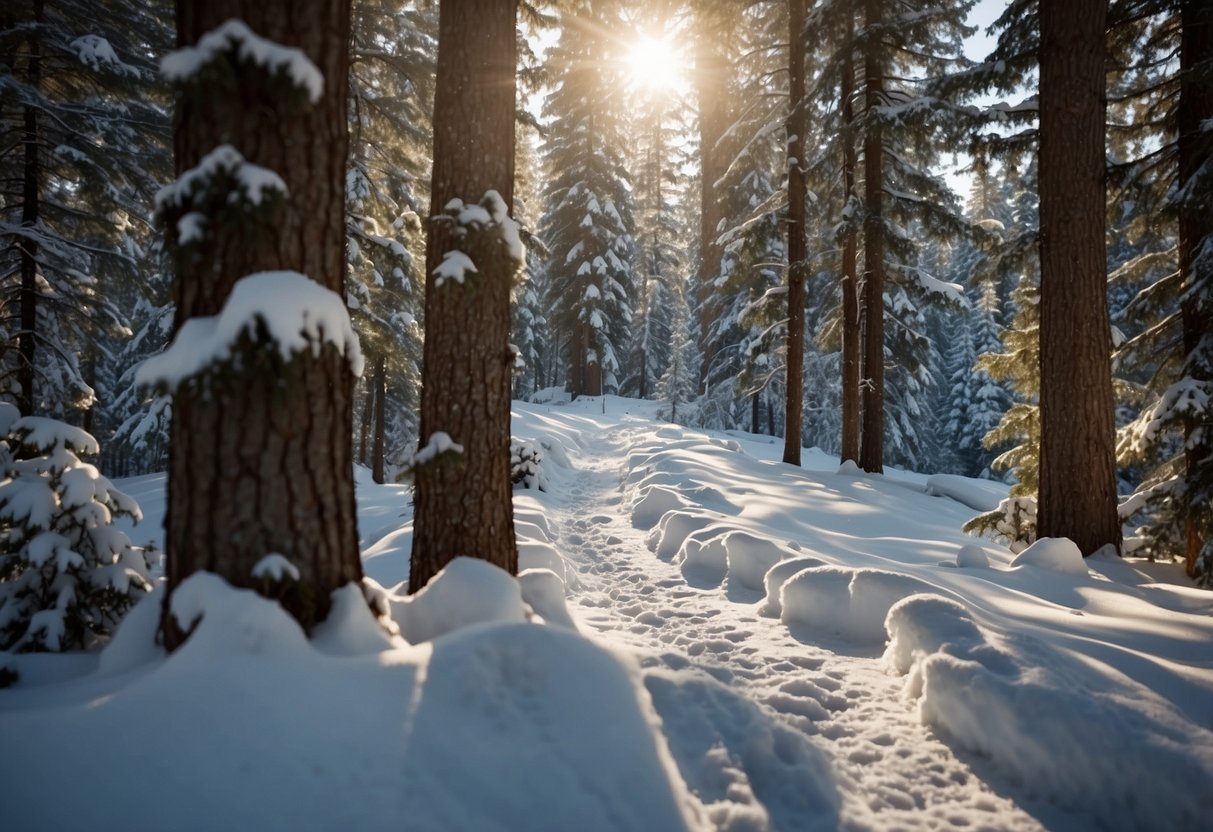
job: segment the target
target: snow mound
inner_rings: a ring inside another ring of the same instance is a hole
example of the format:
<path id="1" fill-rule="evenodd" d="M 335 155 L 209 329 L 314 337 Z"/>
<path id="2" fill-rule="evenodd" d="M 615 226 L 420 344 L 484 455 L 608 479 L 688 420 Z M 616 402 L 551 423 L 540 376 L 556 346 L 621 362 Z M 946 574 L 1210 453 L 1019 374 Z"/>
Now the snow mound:
<path id="1" fill-rule="evenodd" d="M 517 580 L 520 587 L 523 601 L 548 624 L 564 627 L 574 631 L 578 629 L 569 612 L 565 598 L 565 585 L 563 580 L 552 570 L 531 568 L 520 571 Z"/>
<path id="2" fill-rule="evenodd" d="M 769 570 L 781 561 L 792 557 L 793 553 L 768 538 L 742 531 L 735 531 L 726 534 L 723 541 L 727 556 L 727 568 L 730 585 L 736 584 L 747 589 L 759 591 L 763 590 L 765 577 Z"/>
<path id="3" fill-rule="evenodd" d="M 892 671 L 900 675 L 909 675 L 905 689 L 908 696 L 917 697 L 923 694 L 922 661 L 928 654 L 941 653 L 981 661 L 994 672 L 1011 672 L 1011 667 L 1005 656 L 991 647 L 965 607 L 956 601 L 934 594 L 919 594 L 903 599 L 891 608 L 886 619 L 886 629 L 890 639 L 882 660 Z"/>
<path id="4" fill-rule="evenodd" d="M 907 675 L 906 694 L 919 700 L 919 717 L 951 741 L 983 756 L 1031 793 L 1090 814 L 1109 829 L 1196 829 L 1208 807 L 1183 783 L 1213 777 L 1213 734 L 1178 715 L 1171 705 L 1146 688 L 1125 679 L 1124 688 L 1108 690 L 1106 680 L 1090 677 L 1048 646 L 1026 637 L 995 647 L 962 605 L 936 595 L 914 595 L 895 605 L 886 619 L 890 642 L 883 659 L 892 671 Z M 1122 772 L 1125 759 L 1134 759 L 1135 787 L 1151 797 L 1143 801 L 1131 790 L 1107 788 Z"/>
<path id="5" fill-rule="evenodd" d="M 526 620 L 519 583 L 505 571 L 481 559 L 459 556 L 446 565 L 417 593 L 396 603 L 392 614 L 405 637 L 412 645 L 428 641 L 468 626 L 490 622 L 514 623 Z"/>
<path id="6" fill-rule="evenodd" d="M 978 480 L 953 474 L 933 474 L 926 479 L 926 494 L 950 498 L 977 511 L 984 512 L 994 511 L 1007 496 L 1008 489 L 1006 485 L 986 480 Z"/>
<path id="7" fill-rule="evenodd" d="M 98 674 L 109 675 L 122 673 L 144 665 L 165 655 L 163 648 L 156 644 L 156 636 L 160 626 L 165 585 L 160 581 L 128 611 L 99 657 Z"/>
<path id="8" fill-rule="evenodd" d="M 764 577 L 765 600 L 759 611 L 764 616 L 778 618 L 782 615 L 781 591 L 784 584 L 793 576 L 808 569 L 826 566 L 825 562 L 818 558 L 810 556 L 798 556 L 781 561 L 770 568 Z"/>
<path id="9" fill-rule="evenodd" d="M 957 568 L 973 568 L 988 569 L 990 566 L 988 555 L 982 547 L 970 544 L 961 547 L 957 555 L 956 564 Z"/>
<path id="10" fill-rule="evenodd" d="M 201 663 L 186 658 L 189 642 L 153 671 L 76 706 L 0 712 L 0 737 L 21 754 L 0 756 L 7 791 L 4 808 L 5 828 L 76 830 L 169 828 L 190 832 L 220 829 L 301 830 L 364 829 L 392 818 L 407 818 L 409 828 L 423 830 L 576 830 L 592 832 L 707 829 L 703 809 L 678 773 L 637 670 L 586 639 L 558 628 L 493 624 L 460 632 L 421 649 L 409 647 L 372 656 L 334 657 L 308 648 L 292 655 L 248 656 L 229 649 Z M 218 623 L 221 602 L 247 611 L 246 593 L 206 582 L 209 617 L 193 636 Z M 98 765 L 96 754 L 65 754 L 69 742 L 88 749 L 124 749 L 131 764 Z M 156 787 L 140 792 L 138 813 L 131 810 L 131 776 L 136 771 L 156 773 Z M 281 608 L 263 599 L 277 628 L 291 621 Z M 64 799 L 63 783 L 73 783 L 71 799 Z"/>
<path id="11" fill-rule="evenodd" d="M 828 566 L 803 570 L 789 578 L 783 585 L 780 595 L 781 619 L 787 625 L 799 624 L 840 636 L 846 641 L 860 645 L 883 645 L 886 639 L 885 620 L 891 607 L 903 598 L 919 593 L 937 591 L 931 584 L 904 574 L 874 569 L 856 569 Z"/>
<path id="12" fill-rule="evenodd" d="M 265 598 L 251 590 L 234 588 L 219 576 L 208 572 L 196 572 L 184 580 L 173 592 L 170 602 L 170 610 L 180 628 L 190 634 L 187 640 L 172 656 L 176 664 L 189 660 L 195 662 L 211 660 L 234 653 L 255 654 L 301 654 L 310 650 L 306 636 L 296 621 L 284 612 L 277 602 Z"/>
<path id="13" fill-rule="evenodd" d="M 631 516 L 633 528 L 645 530 L 652 529 L 667 512 L 688 508 L 690 504 L 673 488 L 657 485 L 654 485 L 641 489 L 639 498 L 633 504 Z"/>
<path id="14" fill-rule="evenodd" d="M 691 511 L 670 511 L 663 515 L 657 526 L 651 530 L 646 538 L 646 546 L 663 560 L 671 559 L 680 549 L 691 533 L 704 528 L 722 518 Z"/>
<path id="15" fill-rule="evenodd" d="M 519 571 L 538 569 L 552 571 L 564 584 L 571 576 L 566 560 L 559 550 L 549 543 L 535 540 L 527 540 L 520 537 L 517 542 L 519 562 Z"/>
<path id="16" fill-rule="evenodd" d="M 387 650 L 405 646 L 403 640 L 386 631 L 381 623 L 375 619 L 361 585 L 350 583 L 331 593 L 332 605 L 328 615 L 314 630 L 311 642 L 313 647 L 320 651 L 334 655 L 356 656 L 377 654 Z"/>
<path id="17" fill-rule="evenodd" d="M 1084 577 L 1088 575 L 1088 570 L 1081 552 L 1077 545 L 1068 538 L 1040 538 L 1022 551 L 1011 562 L 1010 567 L 1029 566 L 1053 572 Z"/>

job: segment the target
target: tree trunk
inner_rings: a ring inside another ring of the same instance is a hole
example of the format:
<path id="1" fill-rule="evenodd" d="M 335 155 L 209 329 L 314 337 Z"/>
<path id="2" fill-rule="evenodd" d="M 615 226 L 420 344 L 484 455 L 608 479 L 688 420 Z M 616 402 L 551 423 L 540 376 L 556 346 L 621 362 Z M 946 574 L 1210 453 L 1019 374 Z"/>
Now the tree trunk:
<path id="1" fill-rule="evenodd" d="M 369 465 L 368 446 L 370 436 L 375 396 L 375 386 L 370 377 L 364 377 L 364 404 L 361 412 L 358 460 L 362 465 Z"/>
<path id="2" fill-rule="evenodd" d="M 327 615 L 332 591 L 362 577 L 355 512 L 351 452 L 353 378 L 346 358 L 330 347 L 315 354 L 307 350 L 282 363 L 268 350 L 245 351 L 243 367 L 213 374 L 205 390 L 183 384 L 173 398 L 166 526 L 169 594 L 194 571 L 209 570 L 237 586 L 253 586 L 252 567 L 267 553 L 282 553 L 300 570 L 300 582 L 282 598 L 283 605 L 307 628 Z M 342 295 L 346 271 L 344 198 L 347 143 L 348 1 L 315 0 L 302 15 L 290 0 L 179 0 L 177 7 L 178 46 L 190 46 L 229 19 L 240 18 L 259 36 L 302 50 L 324 76 L 323 92 L 317 102 L 284 99 L 282 80 L 249 63 L 221 57 L 238 77 L 230 86 L 187 87 L 177 100 L 175 155 L 178 174 L 194 166 L 221 143 L 231 144 L 250 162 L 273 170 L 284 180 L 289 193 L 252 235 L 245 224 L 208 216 L 208 239 L 176 255 L 176 330 L 193 317 L 218 315 L 237 281 L 251 273 L 268 270 L 294 270 Z M 169 614 L 164 617 L 165 642 L 171 649 L 184 637 Z M 175 222 L 168 216 L 169 242 L 175 242 Z"/>
<path id="3" fill-rule="evenodd" d="M 386 357 L 380 354 L 375 364 L 373 379 L 373 385 L 375 398 L 374 419 L 374 436 L 372 470 L 373 481 L 382 485 L 386 481 L 385 470 L 386 398 L 387 391 L 386 378 Z"/>
<path id="4" fill-rule="evenodd" d="M 22 237 L 20 244 L 20 317 L 21 327 L 18 337 L 18 349 L 20 364 L 17 376 L 20 392 L 17 398 L 17 406 L 23 415 L 34 415 L 37 404 L 35 367 L 37 336 L 37 275 L 39 244 L 31 237 Z M 32 231 L 38 223 L 40 212 L 41 183 L 38 112 L 37 107 L 26 105 L 23 110 L 23 132 L 22 136 L 23 162 L 22 227 Z M 41 85 L 41 24 L 43 20 L 43 4 L 41 0 L 34 2 L 34 31 L 28 43 L 29 55 L 27 65 L 26 81 L 30 88 L 37 91 Z"/>
<path id="5" fill-rule="evenodd" d="M 1202 124 L 1213 119 L 1213 81 L 1207 73 L 1213 62 L 1213 8 L 1199 0 L 1184 0 L 1181 7 L 1180 91 L 1177 118 L 1179 160 L 1178 180 L 1181 185 L 1189 181 L 1209 159 L 1213 144 L 1201 131 Z M 1193 359 L 1203 337 L 1213 331 L 1213 322 L 1201 311 L 1202 300 L 1195 290 L 1198 282 L 1196 255 L 1201 242 L 1213 240 L 1213 205 L 1206 201 L 1201 204 L 1186 204 L 1180 208 L 1178 251 L 1180 268 L 1186 291 L 1181 307 L 1185 362 L 1184 373 L 1209 381 L 1209 368 L 1201 368 Z M 1187 482 L 1195 486 L 1201 460 L 1213 456 L 1213 438 L 1210 434 L 1210 420 L 1206 417 L 1203 424 L 1193 417 L 1185 426 L 1185 466 Z M 1185 533 L 1185 571 L 1191 577 L 1195 577 L 1197 558 L 1203 544 L 1197 519 L 1200 506 L 1188 505 Z M 1203 64 L 1206 75 L 1197 74 L 1195 68 Z"/>
<path id="6" fill-rule="evenodd" d="M 707 374 L 713 359 L 710 328 L 717 315 L 714 280 L 720 269 L 721 249 L 716 243 L 718 225 L 724 215 L 724 208 L 715 184 L 728 166 L 727 152 L 718 145 L 729 125 L 728 96 L 724 94 L 728 84 L 728 58 L 721 46 L 721 30 L 736 23 L 718 1 L 708 0 L 699 4 L 698 34 L 695 50 L 694 82 L 698 107 L 698 131 L 700 162 L 700 255 L 696 277 L 700 353 L 702 357 L 699 376 L 701 391 L 707 381 Z"/>
<path id="7" fill-rule="evenodd" d="M 750 432 L 753 434 L 758 434 L 760 425 L 760 401 L 761 391 L 751 394 L 751 423 Z"/>
<path id="8" fill-rule="evenodd" d="M 859 461 L 860 433 L 860 316 L 857 281 L 857 234 L 853 229 L 848 231 L 843 241 L 841 278 L 842 312 L 841 446 L 840 461 Z M 853 27 L 849 27 L 845 57 L 841 72 L 840 103 L 843 133 L 844 157 L 843 163 L 844 195 L 847 205 L 855 209 L 858 205 L 855 192 L 855 175 L 857 164 L 853 133 L 854 123 L 853 103 L 854 83 L 853 47 L 852 43 Z"/>
<path id="9" fill-rule="evenodd" d="M 519 263 L 506 254 L 499 235 L 481 231 L 479 241 L 453 238 L 449 225 L 432 221 L 428 231 L 424 358 L 420 432 L 423 441 L 442 430 L 464 449 L 453 459 L 440 458 L 416 470 L 415 516 L 409 592 L 420 590 L 447 562 L 462 554 L 482 558 L 514 574 L 517 570 L 509 462 L 512 353 L 510 346 L 510 286 Z M 435 106 L 431 217 L 437 217 L 454 197 L 474 205 L 488 190 L 496 190 L 507 206 L 512 206 L 514 181 L 516 18 L 517 0 L 465 0 L 440 4 L 439 45 Z M 458 242 L 479 269 L 462 283 L 436 284 L 434 270 Z"/>
<path id="10" fill-rule="evenodd" d="M 1038 537 L 1070 537 L 1087 556 L 1107 544 L 1120 547 L 1121 529 L 1117 513 L 1113 402 L 1110 359 L 1111 341 L 1107 303 L 1105 233 L 1105 41 L 1106 0 L 1041 0 L 1039 177 L 1041 285 L 1040 312 L 1041 393 L 1040 397 L 1041 443 Z"/>
<path id="11" fill-rule="evenodd" d="M 786 125 L 788 164 L 788 215 L 787 234 L 788 266 L 786 392 L 783 462 L 799 466 L 801 462 L 805 320 L 805 282 L 807 267 L 806 209 L 806 186 L 804 170 L 805 94 L 805 20 L 807 8 L 806 0 L 789 0 L 789 106 Z"/>
<path id="12" fill-rule="evenodd" d="M 864 226 L 864 263 L 865 271 L 863 368 L 867 378 L 862 390 L 862 440 L 859 463 L 863 470 L 872 473 L 883 473 L 884 410 L 884 281 L 882 132 L 873 112 L 884 103 L 879 28 L 882 24 L 880 0 L 865 0 L 865 24 L 869 33 L 865 48 L 865 105 L 869 119 L 864 138 L 865 215 Z"/>

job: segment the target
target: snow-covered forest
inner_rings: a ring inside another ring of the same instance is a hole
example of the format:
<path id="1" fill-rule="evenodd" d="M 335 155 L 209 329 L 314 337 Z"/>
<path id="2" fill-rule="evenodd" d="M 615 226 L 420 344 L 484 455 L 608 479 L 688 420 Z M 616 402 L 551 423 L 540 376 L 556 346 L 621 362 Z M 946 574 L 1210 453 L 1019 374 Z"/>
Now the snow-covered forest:
<path id="1" fill-rule="evenodd" d="M 327 829 L 392 824 L 432 830 L 1204 829 L 1213 810 L 1213 79 L 1213 4 L 1194 0 L 11 0 L 0 13 L 0 768 L 4 829 Z"/>

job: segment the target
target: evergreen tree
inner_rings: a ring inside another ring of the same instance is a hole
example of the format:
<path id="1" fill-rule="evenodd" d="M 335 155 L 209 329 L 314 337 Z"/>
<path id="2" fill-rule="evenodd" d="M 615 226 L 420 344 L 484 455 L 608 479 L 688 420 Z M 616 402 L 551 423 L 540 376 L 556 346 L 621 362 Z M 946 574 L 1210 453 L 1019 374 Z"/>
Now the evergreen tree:
<path id="1" fill-rule="evenodd" d="M 363 363 L 344 299 L 346 231 L 345 185 L 349 4 L 335 1 L 310 5 L 310 26 L 300 29 L 291 3 L 272 0 L 253 5 L 235 0 L 179 3 L 177 41 L 186 45 L 163 60 L 164 75 L 178 87 L 175 145 L 178 179 L 157 197 L 175 267 L 176 334 L 168 352 L 143 365 L 139 379 L 173 395 L 166 535 L 170 595 L 191 574 L 205 568 L 235 586 L 257 587 L 256 566 L 270 553 L 293 561 L 297 576 L 282 588 L 280 601 L 306 628 L 326 617 L 332 590 L 361 578 L 350 444 L 352 383 Z M 162 628 L 169 648 L 179 644 L 192 624 L 166 613 Z"/>
<path id="2" fill-rule="evenodd" d="M 426 325 L 420 426 L 424 444 L 414 457 L 412 469 L 416 484 L 414 531 L 409 583 L 409 592 L 417 592 L 453 558 L 471 554 L 514 574 L 518 569 L 510 480 L 510 389 L 515 357 L 510 348 L 510 290 L 525 257 L 516 222 L 510 216 L 514 184 L 517 0 L 473 0 L 440 6 L 438 62 L 434 117 L 435 142 L 426 261 Z"/>
<path id="3" fill-rule="evenodd" d="M 629 180 L 622 153 L 624 141 L 615 103 L 619 85 L 610 70 L 605 52 L 610 46 L 599 34 L 609 28 L 599 5 L 581 2 L 568 11 L 552 60 L 562 69 L 559 82 L 545 103 L 545 114 L 554 121 L 542 150 L 548 175 L 545 191 L 545 212 L 540 224 L 540 235 L 550 255 L 546 266 L 552 325 L 559 334 L 567 372 L 567 386 L 573 397 L 616 391 L 631 320 L 633 225 Z"/>
<path id="4" fill-rule="evenodd" d="M 655 398 L 664 405 L 661 411 L 662 417 L 681 424 L 690 424 L 694 417 L 694 402 L 696 398 L 696 360 L 698 351 L 689 331 L 689 314 L 686 303 L 681 297 L 676 297 L 674 305 L 674 317 L 672 333 L 672 347 L 669 363 L 656 385 Z"/>
<path id="5" fill-rule="evenodd" d="M 114 517 L 142 518 L 137 503 L 114 487 L 95 467 L 80 460 L 80 455 L 97 455 L 97 441 L 85 431 L 46 417 L 21 417 L 13 404 L 0 404 L 0 650 L 54 651 L 85 648 L 112 632 L 126 611 L 151 587 L 143 550 L 132 545 L 127 535 L 112 526 Z"/>
<path id="6" fill-rule="evenodd" d="M 113 369 L 122 342 L 131 335 L 128 311 L 142 297 L 142 275 L 155 270 L 149 207 L 156 188 L 167 175 L 169 122 L 164 91 L 154 61 L 171 40 L 165 4 L 123 0 L 100 4 L 78 0 L 19 0 L 6 6 L 0 36 L 0 54 L 11 57 L 0 70 L 0 184 L 0 230 L 5 240 L 0 252 L 0 289 L 8 315 L 0 323 L 4 348 L 0 356 L 0 393 L 17 402 L 23 412 L 59 415 L 91 408 L 98 394 L 112 400 Z"/>

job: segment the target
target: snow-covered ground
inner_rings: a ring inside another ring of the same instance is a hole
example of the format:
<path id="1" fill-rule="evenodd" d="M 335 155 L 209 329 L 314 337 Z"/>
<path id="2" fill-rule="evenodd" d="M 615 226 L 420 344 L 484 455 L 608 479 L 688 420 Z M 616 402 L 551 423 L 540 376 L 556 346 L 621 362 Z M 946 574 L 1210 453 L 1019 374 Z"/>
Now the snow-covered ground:
<path id="1" fill-rule="evenodd" d="M 1019 555 L 959 532 L 962 523 L 999 496 L 996 485 L 891 471 L 881 478 L 838 468 L 836 459 L 807 450 L 803 470 L 779 464 L 780 445 L 766 437 L 693 431 L 656 421 L 654 404 L 610 397 L 562 405 L 516 405 L 514 435 L 545 449 L 547 492 L 515 492 L 522 574 L 517 582 L 476 561 L 457 561 L 415 599 L 403 598 L 411 535 L 406 488 L 358 480 L 364 569 L 388 591 L 377 600 L 400 634 L 387 636 L 353 588 L 338 592 L 334 613 L 310 643 L 273 603 L 200 575 L 174 597 L 178 619 L 202 622 L 184 647 L 169 658 L 150 644 L 159 598 L 140 604 L 101 656 L 19 657 L 20 684 L 0 693 L 0 783 L 4 783 L 4 829 L 316 829 L 390 827 L 431 830 L 1128 829 L 1207 829 L 1213 762 L 1213 594 L 1183 586 L 1175 566 L 1105 558 L 1083 560 L 1063 541 L 1044 541 Z M 163 514 L 163 476 L 120 482 L 142 505 L 152 528 Z"/>

